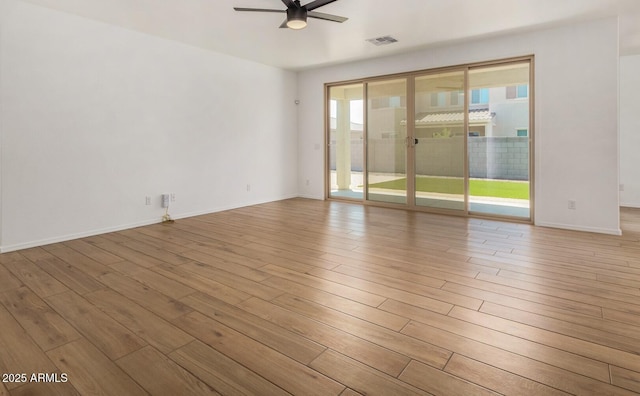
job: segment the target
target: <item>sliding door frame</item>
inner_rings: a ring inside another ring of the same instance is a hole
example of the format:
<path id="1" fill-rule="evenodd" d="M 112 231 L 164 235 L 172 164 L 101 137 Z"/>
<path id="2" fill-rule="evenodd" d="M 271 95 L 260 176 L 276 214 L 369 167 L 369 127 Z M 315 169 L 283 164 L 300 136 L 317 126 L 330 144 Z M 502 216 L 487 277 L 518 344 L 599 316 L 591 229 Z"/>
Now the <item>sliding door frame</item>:
<path id="1" fill-rule="evenodd" d="M 324 197 L 328 200 L 351 202 L 380 207 L 397 208 L 414 211 L 454 215 L 464 217 L 503 220 L 530 224 L 534 224 L 535 193 L 535 92 L 535 55 L 522 56 L 472 63 L 407 72 L 334 82 L 324 84 L 325 120 L 325 153 L 324 157 L 325 183 Z M 416 206 L 415 195 L 415 149 L 406 148 L 406 156 L 407 200 L 406 204 L 391 203 L 368 200 L 368 83 L 394 79 L 406 79 L 407 89 L 406 95 L 407 141 L 415 138 L 415 78 L 426 75 L 450 72 L 463 70 L 464 74 L 464 174 L 464 211 Z M 519 63 L 529 63 L 529 131 L 528 136 L 529 166 L 529 218 L 470 212 L 469 193 L 469 166 L 468 143 L 469 117 L 469 71 L 478 68 L 502 65 L 516 64 Z M 357 199 L 331 196 L 330 147 L 330 108 L 329 104 L 331 87 L 355 84 L 363 84 L 363 198 Z"/>

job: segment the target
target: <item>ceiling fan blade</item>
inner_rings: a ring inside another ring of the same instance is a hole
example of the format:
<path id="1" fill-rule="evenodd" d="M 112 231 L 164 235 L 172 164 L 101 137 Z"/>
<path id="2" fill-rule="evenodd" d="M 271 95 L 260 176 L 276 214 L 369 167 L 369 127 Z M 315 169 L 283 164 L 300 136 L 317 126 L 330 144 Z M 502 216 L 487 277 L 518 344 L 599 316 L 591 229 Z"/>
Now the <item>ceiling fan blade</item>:
<path id="1" fill-rule="evenodd" d="M 298 8 L 298 7 L 293 0 L 282 0 L 282 1 L 287 7 L 288 8 Z"/>
<path id="2" fill-rule="evenodd" d="M 307 15 L 308 17 L 313 18 L 337 22 L 341 23 L 347 20 L 348 20 L 348 18 L 340 16 L 317 12 L 308 12 Z"/>
<path id="3" fill-rule="evenodd" d="M 286 19 L 285 18 L 284 22 L 278 27 L 282 29 L 283 28 L 288 28 L 288 25 L 287 27 L 288 20 Z"/>
<path id="4" fill-rule="evenodd" d="M 238 11 L 242 11 L 261 12 L 267 12 L 282 13 L 286 13 L 286 10 L 267 9 L 255 8 L 248 8 L 238 7 L 234 7 L 234 10 Z"/>
<path id="5" fill-rule="evenodd" d="M 336 1 L 337 0 L 315 0 L 310 3 L 305 5 L 304 7 L 309 11 L 311 11 L 315 9 Z"/>

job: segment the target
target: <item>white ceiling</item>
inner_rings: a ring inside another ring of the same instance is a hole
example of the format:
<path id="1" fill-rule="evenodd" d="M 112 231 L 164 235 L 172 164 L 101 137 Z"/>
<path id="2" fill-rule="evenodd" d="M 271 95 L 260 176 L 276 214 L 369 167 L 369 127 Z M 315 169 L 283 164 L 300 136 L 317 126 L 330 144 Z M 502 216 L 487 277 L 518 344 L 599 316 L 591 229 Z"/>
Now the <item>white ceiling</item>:
<path id="1" fill-rule="evenodd" d="M 617 15 L 620 19 L 620 55 L 640 54 L 640 0 L 339 0 L 315 11 L 349 17 L 343 24 L 313 19 L 305 29 L 297 31 L 277 28 L 284 19 L 284 14 L 236 12 L 232 7 L 285 8 L 281 0 L 22 0 L 27 2 L 74 14 L 130 29 L 282 68 L 297 70 L 335 63 L 381 56 L 486 36 L 501 35 Z M 364 40 L 384 35 L 391 35 L 399 41 L 392 45 L 376 47 Z M 301 0 L 302 5 L 312 0 Z"/>

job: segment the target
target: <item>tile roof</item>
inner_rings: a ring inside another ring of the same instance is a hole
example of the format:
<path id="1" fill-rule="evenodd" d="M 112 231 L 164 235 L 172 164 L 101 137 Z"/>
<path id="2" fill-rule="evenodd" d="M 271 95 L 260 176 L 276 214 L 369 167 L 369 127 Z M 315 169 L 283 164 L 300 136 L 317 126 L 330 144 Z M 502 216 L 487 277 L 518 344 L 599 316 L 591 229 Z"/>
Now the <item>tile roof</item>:
<path id="1" fill-rule="evenodd" d="M 439 113 L 419 114 L 416 120 L 416 125 L 420 125 L 437 123 L 458 122 L 464 121 L 463 112 L 443 112 Z M 490 121 L 495 115 L 495 113 L 491 113 L 488 109 L 481 109 L 477 110 L 469 110 L 469 122 L 486 121 Z"/>
<path id="2" fill-rule="evenodd" d="M 461 122 L 465 119 L 463 117 L 463 112 L 442 112 L 438 113 L 421 113 L 416 115 L 416 125 L 442 124 L 443 123 Z M 493 119 L 495 113 L 490 112 L 489 109 L 473 109 L 469 111 L 469 121 L 473 123 L 483 122 L 487 122 Z M 363 124 L 359 123 L 351 122 L 351 131 L 363 131 Z M 335 131 L 337 122 L 336 117 L 330 117 L 330 129 Z M 400 125 L 406 125 L 406 120 L 402 120 Z"/>

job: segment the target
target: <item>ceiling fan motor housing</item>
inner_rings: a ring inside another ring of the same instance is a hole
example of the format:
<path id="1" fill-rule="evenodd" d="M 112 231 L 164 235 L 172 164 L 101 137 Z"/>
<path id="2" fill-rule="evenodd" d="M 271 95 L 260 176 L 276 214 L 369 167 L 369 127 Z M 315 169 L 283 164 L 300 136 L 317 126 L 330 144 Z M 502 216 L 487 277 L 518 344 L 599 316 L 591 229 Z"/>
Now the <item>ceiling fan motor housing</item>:
<path id="1" fill-rule="evenodd" d="M 307 10 L 303 8 L 287 8 L 287 27 L 294 29 L 301 29 L 305 27 L 307 23 Z"/>
<path id="2" fill-rule="evenodd" d="M 254 8 L 236 7 L 233 8 L 237 11 L 259 12 L 280 13 L 286 13 L 287 17 L 279 28 L 287 28 L 299 30 L 307 26 L 307 17 L 311 18 L 341 23 L 346 21 L 348 18 L 340 16 L 317 12 L 313 11 L 317 9 L 338 0 L 314 0 L 304 6 L 300 4 L 300 0 L 280 0 L 287 6 L 287 10 L 277 9 Z"/>

